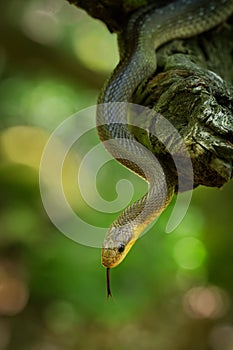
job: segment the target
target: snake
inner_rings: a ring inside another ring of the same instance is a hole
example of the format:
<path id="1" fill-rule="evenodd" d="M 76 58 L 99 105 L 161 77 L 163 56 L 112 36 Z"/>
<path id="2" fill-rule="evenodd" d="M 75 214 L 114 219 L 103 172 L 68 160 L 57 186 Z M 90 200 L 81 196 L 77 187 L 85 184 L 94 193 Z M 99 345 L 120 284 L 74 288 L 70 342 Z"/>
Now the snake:
<path id="1" fill-rule="evenodd" d="M 102 247 L 102 265 L 107 268 L 107 295 L 111 296 L 110 281 L 110 269 L 120 264 L 146 227 L 168 206 L 175 192 L 176 179 L 166 173 L 154 155 L 147 149 L 138 143 L 128 124 L 128 104 L 131 100 L 133 93 L 139 84 L 156 72 L 157 65 L 156 60 L 156 50 L 164 44 L 172 40 L 187 38 L 197 35 L 209 30 L 225 21 L 233 12 L 233 0 L 175 0 L 161 7 L 155 2 L 141 7 L 130 15 L 126 25 L 118 35 L 118 42 L 120 57 L 120 61 L 110 76 L 106 81 L 99 95 L 97 109 L 97 129 L 100 140 L 116 160 L 133 172 L 145 179 L 149 185 L 147 193 L 141 198 L 126 208 L 111 224 L 104 239 Z"/>

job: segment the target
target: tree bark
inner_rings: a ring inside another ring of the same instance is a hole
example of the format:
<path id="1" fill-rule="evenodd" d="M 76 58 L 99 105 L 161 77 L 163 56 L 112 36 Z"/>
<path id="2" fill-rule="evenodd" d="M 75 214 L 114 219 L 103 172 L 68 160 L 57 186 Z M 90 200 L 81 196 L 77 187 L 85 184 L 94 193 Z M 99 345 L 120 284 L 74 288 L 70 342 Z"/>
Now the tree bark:
<path id="1" fill-rule="evenodd" d="M 105 23 L 111 32 L 120 32 L 126 24 L 131 13 L 140 7 L 154 2 L 155 0 L 94 0 L 66 0 L 69 2 L 85 10 L 91 16 L 99 19 Z M 156 0 L 158 7 L 170 2 L 170 0 Z"/>

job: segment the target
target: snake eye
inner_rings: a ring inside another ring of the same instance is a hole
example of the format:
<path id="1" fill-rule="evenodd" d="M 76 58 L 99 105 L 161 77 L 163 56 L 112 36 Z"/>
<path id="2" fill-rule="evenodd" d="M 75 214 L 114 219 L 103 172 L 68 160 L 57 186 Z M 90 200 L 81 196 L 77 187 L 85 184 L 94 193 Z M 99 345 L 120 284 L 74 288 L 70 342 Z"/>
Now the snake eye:
<path id="1" fill-rule="evenodd" d="M 124 251 L 125 247 L 123 244 L 120 244 L 118 248 L 118 252 L 121 253 Z"/>

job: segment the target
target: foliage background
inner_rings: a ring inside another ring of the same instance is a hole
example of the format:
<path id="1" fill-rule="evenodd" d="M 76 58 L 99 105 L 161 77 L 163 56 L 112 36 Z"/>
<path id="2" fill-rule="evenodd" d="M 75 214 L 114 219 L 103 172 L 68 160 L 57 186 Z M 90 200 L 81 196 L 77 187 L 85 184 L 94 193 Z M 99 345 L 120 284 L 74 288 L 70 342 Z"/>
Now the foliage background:
<path id="1" fill-rule="evenodd" d="M 106 301 L 105 272 L 100 262 L 100 250 L 80 245 L 63 236 L 50 222 L 42 205 L 38 183 L 38 174 L 40 159 L 44 146 L 51 132 L 64 120 L 77 111 L 96 103 L 99 90 L 105 79 L 117 62 L 116 38 L 108 33 L 103 24 L 90 18 L 86 14 L 62 0 L 24 0 L 19 2 L 13 0 L 0 6 L 0 129 L 0 336 L 0 350 L 7 350 L 118 349 L 164 349 L 233 350 L 233 311 L 232 307 L 233 289 L 233 224 L 232 182 L 219 189 L 199 188 L 194 191 L 191 205 L 185 218 L 179 227 L 170 235 L 165 234 L 164 230 L 171 207 L 166 211 L 147 235 L 143 236 L 123 263 L 112 271 L 113 300 Z M 135 186 L 134 200 L 145 191 L 145 184 L 113 161 L 103 172 L 98 182 L 101 193 L 107 199 L 114 200 L 116 183 L 121 177 L 131 179 Z M 97 225 L 108 226 L 116 215 L 105 215 L 92 211 L 83 202 L 79 192 L 71 187 L 68 191 L 70 200 L 77 211 Z M 65 178 L 66 184 L 75 183 L 73 168 L 68 166 Z M 98 140 L 94 134 L 84 141 L 90 146 Z"/>

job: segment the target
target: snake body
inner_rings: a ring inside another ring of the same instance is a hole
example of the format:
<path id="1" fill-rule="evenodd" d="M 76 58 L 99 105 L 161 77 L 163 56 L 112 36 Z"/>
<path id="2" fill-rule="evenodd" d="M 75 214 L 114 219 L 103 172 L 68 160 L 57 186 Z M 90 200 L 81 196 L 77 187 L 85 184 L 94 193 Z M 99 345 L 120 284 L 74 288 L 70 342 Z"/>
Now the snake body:
<path id="1" fill-rule="evenodd" d="M 124 210 L 110 227 L 103 242 L 102 255 L 102 264 L 109 269 L 119 264 L 125 257 L 130 249 L 146 226 L 166 208 L 174 194 L 175 180 L 166 176 L 162 168 L 152 153 L 137 143 L 127 124 L 127 105 L 136 87 L 146 78 L 156 71 L 156 59 L 155 50 L 164 43 L 177 38 L 185 38 L 193 36 L 208 30 L 226 20 L 233 13 L 233 0 L 177 0 L 161 8 L 157 8 L 155 3 L 141 8 L 132 15 L 126 27 L 119 35 L 120 62 L 115 69 L 105 84 L 98 99 L 97 116 L 97 128 L 99 136 L 102 142 L 107 141 L 106 148 L 117 160 L 132 171 L 145 178 L 149 185 L 149 190 L 142 198 Z"/>

